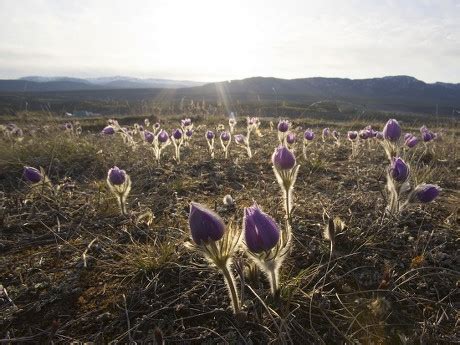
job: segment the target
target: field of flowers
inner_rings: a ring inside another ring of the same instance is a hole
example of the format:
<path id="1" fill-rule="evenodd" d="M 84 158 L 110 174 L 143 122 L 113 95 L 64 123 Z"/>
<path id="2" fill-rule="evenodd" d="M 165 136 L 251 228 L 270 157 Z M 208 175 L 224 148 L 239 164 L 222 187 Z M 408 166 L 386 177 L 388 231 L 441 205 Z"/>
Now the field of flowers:
<path id="1" fill-rule="evenodd" d="M 346 122 L 303 119 L 172 117 L 161 119 L 152 116 L 135 124 L 131 118 L 60 123 L 55 120 L 0 124 L 0 338 L 2 342 L 122 342 L 153 343 L 324 344 L 347 343 L 367 344 L 427 344 L 460 342 L 459 286 L 459 125 L 448 120 L 426 123 L 391 120 L 385 123 L 351 120 Z"/>

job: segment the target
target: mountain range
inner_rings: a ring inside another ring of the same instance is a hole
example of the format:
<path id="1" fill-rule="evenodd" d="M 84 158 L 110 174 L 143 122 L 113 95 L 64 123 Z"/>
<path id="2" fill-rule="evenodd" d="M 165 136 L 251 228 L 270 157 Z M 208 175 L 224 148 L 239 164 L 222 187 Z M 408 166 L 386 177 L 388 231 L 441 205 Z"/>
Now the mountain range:
<path id="1" fill-rule="evenodd" d="M 388 76 L 380 78 L 356 79 L 312 77 L 313 78 L 284 79 L 268 77 L 255 77 L 238 80 L 210 83 L 156 79 L 144 79 L 125 77 L 110 77 L 85 79 L 62 77 L 27 77 L 16 80 L 0 80 L 0 96 L 4 99 L 11 99 L 12 95 L 24 101 L 42 100 L 57 96 L 61 101 L 88 100 L 130 100 L 141 101 L 153 99 L 159 95 L 174 100 L 186 98 L 197 99 L 233 104 L 240 102 L 259 103 L 264 101 L 275 102 L 287 101 L 291 104 L 307 105 L 322 101 L 351 104 L 355 107 L 392 111 L 403 111 L 428 113 L 457 114 L 460 110 L 460 83 L 426 83 L 411 76 Z M 6 100 L 7 105 L 12 103 Z"/>
<path id="2" fill-rule="evenodd" d="M 133 89 L 160 88 L 171 89 L 197 86 L 204 85 L 202 82 L 162 79 L 155 79 L 151 78 L 145 79 L 120 76 L 92 78 L 53 77 L 33 76 L 27 76 L 19 79 L 11 80 L 0 80 L 0 92 L 42 92 L 94 90 L 123 89 Z"/>

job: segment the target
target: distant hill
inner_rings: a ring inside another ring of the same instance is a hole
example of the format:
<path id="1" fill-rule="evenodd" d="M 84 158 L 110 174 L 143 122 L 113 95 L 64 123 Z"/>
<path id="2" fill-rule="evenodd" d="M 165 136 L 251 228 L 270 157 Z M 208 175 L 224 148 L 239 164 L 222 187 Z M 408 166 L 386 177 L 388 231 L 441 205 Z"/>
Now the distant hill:
<path id="1" fill-rule="evenodd" d="M 381 78 L 361 79 L 323 78 L 319 77 L 298 79 L 285 79 L 258 77 L 209 84 L 189 89 L 188 92 L 198 94 L 214 94 L 217 98 L 223 89 L 227 95 L 239 96 L 244 95 L 248 98 L 258 97 L 264 99 L 286 98 L 292 100 L 323 99 L 358 102 L 364 101 L 415 103 L 428 103 L 444 105 L 460 106 L 460 84 L 438 83 L 429 84 L 408 76 L 390 76 Z"/>
<path id="2" fill-rule="evenodd" d="M 319 101 L 346 102 L 374 109 L 393 111 L 435 112 L 436 106 L 446 114 L 452 114 L 454 109 L 460 109 L 460 84 L 444 83 L 426 83 L 410 76 L 386 76 L 388 77 L 365 79 L 328 78 L 319 77 L 296 79 L 283 79 L 267 77 L 258 77 L 207 84 L 178 91 L 193 97 L 215 98 L 224 101 L 224 94 L 227 101 L 254 102 L 283 100 L 305 104 Z"/>
<path id="3" fill-rule="evenodd" d="M 389 77 L 364 79 L 326 78 L 319 77 L 296 79 L 286 79 L 259 77 L 205 84 L 195 82 L 154 79 L 142 79 L 126 77 L 114 77 L 81 79 L 62 77 L 51 78 L 39 77 L 27 77 L 20 80 L 0 80 L 0 103 L 9 109 L 23 108 L 26 101 L 30 106 L 41 107 L 44 102 L 55 105 L 89 101 L 126 101 L 143 102 L 148 100 L 157 99 L 176 101 L 186 99 L 205 100 L 211 102 L 217 101 L 230 107 L 245 103 L 258 106 L 265 102 L 279 105 L 285 102 L 290 106 L 307 109 L 336 109 L 340 112 L 347 109 L 418 113 L 447 115 L 460 114 L 460 84 L 438 82 L 434 83 L 426 83 L 409 76 L 387 76 Z"/>
<path id="4" fill-rule="evenodd" d="M 90 78 L 53 77 L 29 76 L 14 80 L 0 80 L 0 92 L 48 92 L 94 90 L 121 89 L 161 88 L 170 89 L 199 86 L 205 83 L 190 81 L 182 81 L 163 79 L 145 79 L 117 76 L 112 77 Z"/>

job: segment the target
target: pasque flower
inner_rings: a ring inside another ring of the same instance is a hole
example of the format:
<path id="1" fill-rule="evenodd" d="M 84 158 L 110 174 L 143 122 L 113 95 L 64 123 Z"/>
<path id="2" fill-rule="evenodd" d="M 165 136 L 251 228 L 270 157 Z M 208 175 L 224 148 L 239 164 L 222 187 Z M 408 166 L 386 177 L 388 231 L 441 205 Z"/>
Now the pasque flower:
<path id="1" fill-rule="evenodd" d="M 231 137 L 229 132 L 225 131 L 221 133 L 220 137 L 222 140 L 222 141 L 226 142 L 230 140 Z"/>
<path id="2" fill-rule="evenodd" d="M 304 139 L 306 139 L 308 141 L 312 141 L 314 138 L 314 133 L 311 129 L 307 129 L 304 133 Z"/>
<path id="3" fill-rule="evenodd" d="M 389 119 L 391 120 L 388 120 L 383 130 L 383 134 L 384 138 L 385 139 L 391 142 L 398 142 L 401 136 L 402 130 L 397 120 L 393 119 Z"/>
<path id="4" fill-rule="evenodd" d="M 173 139 L 180 140 L 182 137 L 182 131 L 179 129 L 175 129 L 172 134 L 172 136 L 175 138 Z"/>
<path id="5" fill-rule="evenodd" d="M 289 122 L 285 120 L 283 120 L 278 123 L 278 131 L 283 132 L 283 133 L 288 131 L 289 129 Z"/>
<path id="6" fill-rule="evenodd" d="M 169 139 L 169 135 L 165 130 L 161 130 L 159 134 L 158 135 L 158 141 L 161 143 L 166 143 Z"/>
<path id="7" fill-rule="evenodd" d="M 403 159 L 398 157 L 399 158 L 393 158 L 392 161 L 389 172 L 391 177 L 396 181 L 400 183 L 402 183 L 406 181 L 409 176 L 410 169 Z"/>
<path id="8" fill-rule="evenodd" d="M 32 183 L 38 183 L 43 180 L 43 176 L 39 170 L 33 167 L 31 167 L 25 166 L 24 168 L 23 175 L 26 180 Z"/>
<path id="9" fill-rule="evenodd" d="M 199 245 L 206 243 L 210 241 L 218 241 L 223 237 L 225 229 L 225 225 L 222 219 L 214 212 L 210 210 L 202 205 L 198 203 L 192 202 L 190 206 L 189 222 L 192 238 L 195 243 Z"/>
<path id="10" fill-rule="evenodd" d="M 288 254 L 290 245 L 290 232 L 288 228 L 282 234 L 278 225 L 275 220 L 261 210 L 256 203 L 252 206 L 244 209 L 243 227 L 244 231 L 245 243 L 248 250 L 247 253 L 252 260 L 257 264 L 266 275 L 270 283 L 271 291 L 273 296 L 279 297 L 279 269 L 286 255 Z"/>
<path id="11" fill-rule="evenodd" d="M 245 242 L 248 248 L 251 252 L 258 253 L 270 250 L 276 246 L 280 238 L 280 230 L 278 224 L 269 216 L 263 212 L 261 210 L 255 203 L 252 207 L 245 208 L 244 213 L 244 230 Z"/>
<path id="12" fill-rule="evenodd" d="M 287 134 L 286 141 L 289 145 L 290 145 L 294 144 L 296 140 L 296 135 L 294 133 L 290 132 Z"/>
<path id="13" fill-rule="evenodd" d="M 154 139 L 154 134 L 151 132 L 147 130 L 146 130 L 142 133 L 144 133 L 144 140 L 149 143 L 153 143 Z"/>
<path id="14" fill-rule="evenodd" d="M 125 171 L 120 169 L 116 166 L 115 166 L 109 170 L 108 174 L 108 178 L 111 184 L 116 185 L 122 185 L 126 180 L 126 173 Z"/>
<path id="15" fill-rule="evenodd" d="M 214 132 L 210 131 L 207 131 L 206 133 L 206 137 L 209 141 L 210 140 L 214 139 L 215 135 Z"/>
<path id="16" fill-rule="evenodd" d="M 236 228 L 232 227 L 227 228 L 221 217 L 211 210 L 204 206 L 198 203 L 192 202 L 190 206 L 189 225 L 194 247 L 198 250 L 222 272 L 227 286 L 232 303 L 233 310 L 236 314 L 240 309 L 240 303 L 235 280 L 230 269 L 233 257 L 239 247 L 241 235 Z"/>
<path id="17" fill-rule="evenodd" d="M 112 193 L 116 196 L 118 205 L 123 216 L 127 214 L 126 203 L 127 198 L 131 189 L 131 180 L 129 176 L 125 171 L 120 169 L 116 166 L 112 167 L 114 168 L 109 169 L 107 176 L 107 183 Z"/>
<path id="18" fill-rule="evenodd" d="M 103 134 L 107 135 L 111 135 L 115 134 L 115 131 L 114 127 L 110 126 L 106 126 L 102 131 Z"/>
<path id="19" fill-rule="evenodd" d="M 422 183 L 416 186 L 409 196 L 408 201 L 411 203 L 427 203 L 431 202 L 438 197 L 439 193 L 440 193 L 441 189 L 438 185 Z"/>
<path id="20" fill-rule="evenodd" d="M 283 146 L 279 146 L 274 152 L 272 156 L 272 162 L 276 169 L 281 170 L 289 170 L 293 168 L 296 164 L 296 159 L 294 155 L 287 147 Z"/>
<path id="21" fill-rule="evenodd" d="M 350 141 L 352 141 L 356 140 L 358 136 L 358 132 L 356 131 L 348 131 L 347 136 Z"/>
<path id="22" fill-rule="evenodd" d="M 416 136 L 412 135 L 411 135 L 405 139 L 405 145 L 410 148 L 412 148 L 416 146 L 418 144 L 419 140 Z"/>

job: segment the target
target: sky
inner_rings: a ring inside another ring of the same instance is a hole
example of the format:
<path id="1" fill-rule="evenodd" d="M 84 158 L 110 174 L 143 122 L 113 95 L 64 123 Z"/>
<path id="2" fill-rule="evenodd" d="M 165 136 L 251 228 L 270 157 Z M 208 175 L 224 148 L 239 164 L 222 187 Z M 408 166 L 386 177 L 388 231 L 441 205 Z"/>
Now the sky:
<path id="1" fill-rule="evenodd" d="M 161 78 L 182 80 L 213 81 L 240 79 L 255 76 L 270 76 L 282 78 L 326 77 L 365 78 L 392 75 L 409 75 L 428 82 L 442 81 L 460 83 L 460 0 L 364 0 L 309 1 L 305 0 L 125 0 L 0 0 L 0 78 L 9 79 L 32 75 L 53 76 L 94 77 L 119 75 L 146 78 Z"/>

